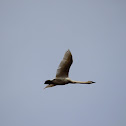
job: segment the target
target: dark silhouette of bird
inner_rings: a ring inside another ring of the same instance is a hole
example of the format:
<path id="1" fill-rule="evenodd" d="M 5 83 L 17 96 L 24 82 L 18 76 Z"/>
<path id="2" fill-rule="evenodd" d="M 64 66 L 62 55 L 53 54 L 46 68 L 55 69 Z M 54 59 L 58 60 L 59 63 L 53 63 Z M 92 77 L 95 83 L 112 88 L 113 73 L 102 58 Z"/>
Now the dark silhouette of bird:
<path id="1" fill-rule="evenodd" d="M 55 79 L 51 80 L 46 80 L 44 84 L 49 84 L 44 88 L 53 87 L 57 85 L 65 85 L 70 83 L 75 84 L 77 83 L 82 84 L 89 84 L 96 83 L 92 81 L 88 81 L 84 82 L 71 80 L 68 76 L 70 67 L 73 61 L 72 55 L 69 49 L 68 52 L 67 50 L 57 70 Z"/>

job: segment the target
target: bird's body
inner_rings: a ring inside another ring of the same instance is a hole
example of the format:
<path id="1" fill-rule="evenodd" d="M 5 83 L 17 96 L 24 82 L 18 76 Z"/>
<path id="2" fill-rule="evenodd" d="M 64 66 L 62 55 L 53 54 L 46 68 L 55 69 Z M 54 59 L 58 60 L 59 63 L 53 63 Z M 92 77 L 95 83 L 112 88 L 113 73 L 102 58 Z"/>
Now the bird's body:
<path id="1" fill-rule="evenodd" d="M 69 78 L 57 78 L 53 80 L 54 84 L 59 85 L 64 85 L 72 82 L 71 81 Z"/>
<path id="2" fill-rule="evenodd" d="M 58 85 L 65 85 L 71 83 L 76 84 L 74 83 L 87 84 L 91 84 L 96 82 L 91 81 L 83 82 L 79 81 L 75 81 L 71 80 L 68 76 L 70 67 L 73 61 L 72 55 L 69 49 L 65 54 L 62 61 L 61 62 L 57 70 L 56 77 L 55 79 L 51 80 L 49 80 L 45 81 L 45 84 L 49 84 L 44 88 L 52 87 Z"/>

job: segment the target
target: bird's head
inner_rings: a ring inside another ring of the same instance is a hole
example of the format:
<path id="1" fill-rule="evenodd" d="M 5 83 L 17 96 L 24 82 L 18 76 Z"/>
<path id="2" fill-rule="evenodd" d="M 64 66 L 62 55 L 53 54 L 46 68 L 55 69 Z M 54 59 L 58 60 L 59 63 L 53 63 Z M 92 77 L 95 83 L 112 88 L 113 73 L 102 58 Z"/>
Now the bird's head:
<path id="1" fill-rule="evenodd" d="M 89 81 L 88 80 L 88 84 L 96 83 L 97 82 Z"/>
<path id="2" fill-rule="evenodd" d="M 44 84 L 52 84 L 52 80 L 46 80 Z"/>

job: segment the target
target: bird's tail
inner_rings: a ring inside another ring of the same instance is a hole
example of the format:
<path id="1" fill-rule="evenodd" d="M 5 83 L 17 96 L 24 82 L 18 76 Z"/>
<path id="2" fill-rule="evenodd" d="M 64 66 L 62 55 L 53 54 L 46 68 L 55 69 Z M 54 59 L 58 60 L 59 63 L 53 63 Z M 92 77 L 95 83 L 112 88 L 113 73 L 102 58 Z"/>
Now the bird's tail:
<path id="1" fill-rule="evenodd" d="M 43 89 L 51 87 L 56 86 L 55 84 L 49 84 Z"/>

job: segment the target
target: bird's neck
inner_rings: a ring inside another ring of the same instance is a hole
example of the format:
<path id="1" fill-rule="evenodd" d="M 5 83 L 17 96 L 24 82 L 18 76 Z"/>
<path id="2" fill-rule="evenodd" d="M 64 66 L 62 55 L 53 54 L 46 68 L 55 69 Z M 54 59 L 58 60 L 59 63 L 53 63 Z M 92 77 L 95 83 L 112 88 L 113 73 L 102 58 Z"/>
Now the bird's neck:
<path id="1" fill-rule="evenodd" d="M 74 83 L 85 84 L 91 84 L 87 81 L 85 82 L 77 81 L 73 81 L 73 80 L 70 82 Z"/>

